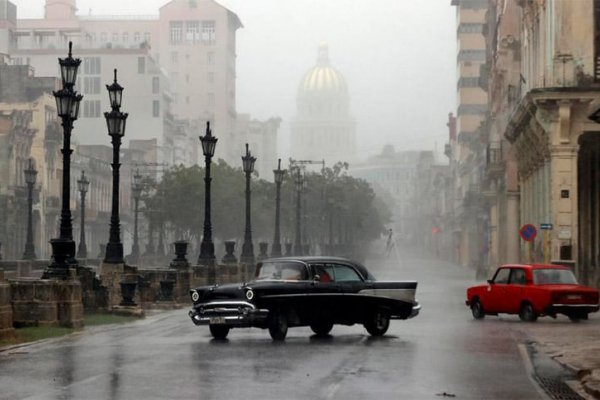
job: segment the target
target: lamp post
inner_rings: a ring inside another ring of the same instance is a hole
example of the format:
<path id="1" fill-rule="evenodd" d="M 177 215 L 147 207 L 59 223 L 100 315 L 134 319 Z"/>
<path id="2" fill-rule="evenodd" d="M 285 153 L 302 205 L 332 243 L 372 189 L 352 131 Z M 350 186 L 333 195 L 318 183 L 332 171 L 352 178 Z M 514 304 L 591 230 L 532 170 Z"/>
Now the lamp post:
<path id="1" fill-rule="evenodd" d="M 205 176 L 204 180 L 205 184 L 205 210 L 203 231 L 203 235 L 198 262 L 200 265 L 213 266 L 215 262 L 214 244 L 212 240 L 211 209 L 211 178 L 210 174 L 211 160 L 214 155 L 216 144 L 218 139 L 212 135 L 210 127 L 210 122 L 207 121 L 205 135 L 199 137 L 202 146 L 202 150 L 205 157 Z"/>
<path id="2" fill-rule="evenodd" d="M 80 216 L 81 220 L 80 225 L 80 241 L 78 250 L 77 257 L 83 259 L 87 258 L 87 249 L 85 239 L 85 199 L 88 189 L 90 181 L 85 177 L 84 171 L 82 171 L 81 178 L 77 181 L 78 189 L 80 193 Z"/>
<path id="3" fill-rule="evenodd" d="M 73 122 L 78 118 L 80 102 L 83 97 L 74 90 L 78 70 L 81 60 L 72 57 L 72 42 L 69 42 L 69 52 L 67 58 L 59 60 L 62 82 L 62 89 L 53 92 L 56 102 L 58 116 L 61 118 L 63 130 L 63 149 L 62 204 L 60 222 L 60 234 L 58 239 L 51 239 L 52 253 L 52 263 L 43 274 L 42 278 L 69 279 L 69 264 L 75 264 L 75 243 L 72 236 L 72 221 L 70 207 L 70 164 L 72 151 L 70 147 L 71 134 L 73 127 Z"/>
<path id="4" fill-rule="evenodd" d="M 115 68 L 114 73 L 114 82 L 110 85 L 106 85 L 109 95 L 110 102 L 112 111 L 103 113 L 107 122 L 108 134 L 112 137 L 113 153 L 113 161 L 112 165 L 113 177 L 112 206 L 109 240 L 104 261 L 108 263 L 120 264 L 124 264 L 123 253 L 123 246 L 120 240 L 119 199 L 119 171 L 120 165 L 119 161 L 121 140 L 125 133 L 126 122 L 128 114 L 120 112 L 122 97 L 122 93 L 124 88 L 117 83 L 117 71 Z"/>
<path id="5" fill-rule="evenodd" d="M 27 167 L 24 171 L 25 179 L 28 189 L 28 216 L 27 235 L 23 259 L 26 260 L 35 260 L 36 258 L 33 237 L 33 217 L 32 213 L 33 201 L 33 190 L 36 180 L 37 172 L 33 158 L 28 159 Z"/>
<path id="6" fill-rule="evenodd" d="M 277 257 L 282 255 L 281 249 L 280 234 L 280 199 L 281 185 L 283 181 L 286 170 L 281 170 L 281 159 L 278 159 L 278 166 L 276 170 L 273 170 L 274 176 L 274 180 L 276 184 L 276 198 L 275 221 L 275 225 L 274 238 L 272 248 L 272 256 Z"/>
<path id="7" fill-rule="evenodd" d="M 296 231 L 294 247 L 294 255 L 301 256 L 302 254 L 301 224 L 301 193 L 304 187 L 304 180 L 301 174 L 300 168 L 297 168 L 296 178 L 294 182 L 297 196 L 296 201 Z"/>
<path id="8" fill-rule="evenodd" d="M 141 179 L 143 178 L 137 169 L 133 177 L 132 185 L 131 189 L 134 202 L 134 224 L 133 241 L 131 257 L 133 265 L 137 265 L 139 262 L 139 257 L 140 255 L 138 239 L 138 224 L 139 202 L 141 196 L 142 186 Z"/>
<path id="9" fill-rule="evenodd" d="M 240 259 L 241 263 L 254 264 L 254 258 L 251 229 L 251 197 L 250 199 L 251 192 L 250 188 L 251 174 L 254 170 L 254 165 L 256 160 L 257 159 L 250 154 L 248 143 L 246 143 L 246 152 L 245 156 L 242 156 L 243 166 L 243 170 L 246 176 L 246 189 L 245 193 L 246 203 L 246 219 L 244 241 L 242 249 L 242 253 Z"/>

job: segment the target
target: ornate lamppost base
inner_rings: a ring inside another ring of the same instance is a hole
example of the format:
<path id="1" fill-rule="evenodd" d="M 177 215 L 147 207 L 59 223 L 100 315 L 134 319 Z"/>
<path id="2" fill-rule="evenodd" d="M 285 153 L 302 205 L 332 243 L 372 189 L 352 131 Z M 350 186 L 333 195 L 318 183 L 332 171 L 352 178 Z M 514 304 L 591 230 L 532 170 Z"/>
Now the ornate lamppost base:
<path id="1" fill-rule="evenodd" d="M 119 264 L 124 264 L 123 251 L 123 247 L 122 243 L 109 242 L 106 247 L 106 254 L 104 262 L 108 263 Z"/>
<path id="2" fill-rule="evenodd" d="M 59 238 L 57 239 L 51 239 L 50 242 L 52 249 L 52 264 L 47 267 L 42 276 L 42 279 L 60 279 L 67 280 L 70 276 L 70 265 L 75 265 L 76 263 L 74 258 L 75 248 L 75 241 L 68 239 L 63 239 Z"/>

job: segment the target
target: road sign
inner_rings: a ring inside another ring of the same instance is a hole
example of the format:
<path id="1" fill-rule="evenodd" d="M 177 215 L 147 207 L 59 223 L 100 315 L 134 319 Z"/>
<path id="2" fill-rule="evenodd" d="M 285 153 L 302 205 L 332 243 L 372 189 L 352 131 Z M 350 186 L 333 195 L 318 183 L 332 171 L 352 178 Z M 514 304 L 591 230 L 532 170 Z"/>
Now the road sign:
<path id="1" fill-rule="evenodd" d="M 553 229 L 553 225 L 550 223 L 541 223 L 540 225 L 540 229 L 543 230 L 551 230 Z"/>
<path id="2" fill-rule="evenodd" d="M 535 226 L 531 224 L 526 224 L 521 227 L 521 228 L 519 232 L 520 235 L 523 240 L 528 241 L 533 241 L 537 235 L 537 230 Z"/>

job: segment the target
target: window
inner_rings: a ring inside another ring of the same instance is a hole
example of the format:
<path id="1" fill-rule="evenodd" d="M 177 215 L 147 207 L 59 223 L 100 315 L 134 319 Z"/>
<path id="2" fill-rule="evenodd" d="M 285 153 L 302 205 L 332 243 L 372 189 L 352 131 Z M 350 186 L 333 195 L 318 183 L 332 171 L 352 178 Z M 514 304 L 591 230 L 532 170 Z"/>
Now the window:
<path id="1" fill-rule="evenodd" d="M 509 276 L 510 272 L 510 268 L 501 268 L 503 269 L 499 269 L 494 278 L 494 283 L 500 284 L 504 284 L 508 283 Z"/>
<path id="2" fill-rule="evenodd" d="M 122 40 L 124 43 L 128 43 L 129 41 L 129 36 L 127 32 L 123 32 L 122 35 Z"/>
<path id="3" fill-rule="evenodd" d="M 84 66 L 83 71 L 84 74 L 89 75 L 99 75 L 101 72 L 101 58 L 99 57 L 86 57 L 83 61 Z"/>
<path id="4" fill-rule="evenodd" d="M 461 23 L 458 28 L 458 33 L 482 33 L 483 31 L 483 24 L 479 23 Z"/>
<path id="5" fill-rule="evenodd" d="M 362 280 L 355 270 L 350 267 L 345 265 L 335 264 L 334 267 L 334 273 L 335 277 L 334 278 L 336 282 L 358 282 L 362 281 Z"/>
<path id="6" fill-rule="evenodd" d="M 101 116 L 100 107 L 100 100 L 84 100 L 83 103 L 83 117 L 88 118 L 98 118 Z"/>
<path id="7" fill-rule="evenodd" d="M 112 35 L 112 41 L 113 43 L 117 43 L 119 40 L 119 34 L 115 32 Z"/>
<path id="8" fill-rule="evenodd" d="M 104 44 L 105 43 L 107 42 L 107 33 L 105 32 L 101 32 L 100 37 L 100 42 Z"/>
<path id="9" fill-rule="evenodd" d="M 139 43 L 141 40 L 141 36 L 140 32 L 134 32 L 134 41 L 135 43 Z"/>
<path id="10" fill-rule="evenodd" d="M 200 23 L 197 21 L 188 21 L 186 25 L 186 41 L 190 43 L 195 43 L 200 41 Z"/>
<path id="11" fill-rule="evenodd" d="M 145 72 L 145 57 L 138 57 L 138 73 L 140 74 L 144 74 Z"/>
<path id="12" fill-rule="evenodd" d="M 150 43 L 151 37 L 150 33 L 148 32 L 144 32 L 144 41 L 148 43 Z"/>
<path id="13" fill-rule="evenodd" d="M 523 269 L 519 268 L 513 268 L 510 277 L 510 284 L 521 285 L 525 285 L 526 283 L 526 277 L 525 272 Z"/>
<path id="14" fill-rule="evenodd" d="M 208 72 L 207 75 L 207 81 L 210 83 L 214 83 L 214 72 Z"/>
<path id="15" fill-rule="evenodd" d="M 213 21 L 203 21 L 202 26 L 202 42 L 205 43 L 213 43 L 215 40 L 215 22 Z"/>
<path id="16" fill-rule="evenodd" d="M 152 82 L 152 93 L 155 94 L 159 93 L 159 77 L 153 77 Z"/>
<path id="17" fill-rule="evenodd" d="M 87 77 L 83 77 L 83 93 L 86 94 L 100 94 L 100 88 L 101 86 L 100 77 L 89 77 L 85 76 Z"/>
<path id="18" fill-rule="evenodd" d="M 209 65 L 213 65 L 214 63 L 214 52 L 208 52 L 207 55 L 207 64 Z"/>
<path id="19" fill-rule="evenodd" d="M 170 24 L 170 43 L 172 44 L 176 44 L 181 43 L 182 39 L 183 23 L 180 21 L 171 21 Z"/>
<path id="20" fill-rule="evenodd" d="M 171 52 L 171 61 L 173 64 L 177 64 L 178 62 L 178 52 Z"/>
<path id="21" fill-rule="evenodd" d="M 152 103 L 152 113 L 153 117 L 159 117 L 160 115 L 160 103 L 158 100 L 154 100 Z"/>
<path id="22" fill-rule="evenodd" d="M 207 100 L 207 105 L 212 108 L 215 104 L 215 94 L 213 93 L 208 93 Z"/>
<path id="23" fill-rule="evenodd" d="M 314 271 L 314 275 L 316 280 L 323 283 L 327 283 L 332 281 L 334 274 L 333 270 L 333 266 L 329 264 L 326 265 L 322 264 L 313 264 L 312 267 Z M 318 280 L 316 277 L 318 274 Z"/>

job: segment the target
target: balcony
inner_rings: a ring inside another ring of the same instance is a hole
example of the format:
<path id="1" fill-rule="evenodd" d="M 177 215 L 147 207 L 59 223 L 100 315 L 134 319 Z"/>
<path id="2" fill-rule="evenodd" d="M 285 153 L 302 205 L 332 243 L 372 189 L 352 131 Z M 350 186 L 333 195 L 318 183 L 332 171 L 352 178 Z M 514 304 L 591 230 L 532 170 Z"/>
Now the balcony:
<path id="1" fill-rule="evenodd" d="M 493 179 L 501 177 L 504 172 L 505 167 L 504 154 L 504 145 L 502 141 L 493 141 L 488 144 L 486 151 L 486 174 L 489 178 L 493 178 Z"/>

